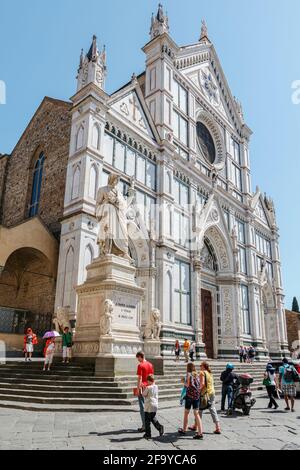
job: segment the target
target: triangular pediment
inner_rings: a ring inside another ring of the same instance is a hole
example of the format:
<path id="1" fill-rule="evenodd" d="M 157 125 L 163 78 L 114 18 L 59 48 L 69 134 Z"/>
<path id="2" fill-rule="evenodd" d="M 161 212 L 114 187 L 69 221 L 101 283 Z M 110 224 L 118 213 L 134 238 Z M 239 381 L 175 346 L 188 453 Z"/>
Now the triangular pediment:
<path id="1" fill-rule="evenodd" d="M 110 105 L 111 109 L 117 118 L 124 122 L 128 126 L 139 132 L 141 132 L 146 136 L 152 140 L 158 140 L 158 135 L 154 124 L 148 109 L 144 101 L 141 90 L 139 88 L 139 84 L 134 87 L 130 86 L 125 88 L 121 91 L 112 96 L 108 104 Z"/>
<path id="2" fill-rule="evenodd" d="M 232 94 L 215 50 L 211 43 L 203 44 L 198 43 L 193 46 L 181 48 L 177 62 L 178 69 L 190 80 L 199 91 L 202 97 L 204 97 L 214 109 L 218 111 L 230 123 L 237 127 L 243 126 L 244 122 L 241 105 L 237 101 Z"/>
<path id="3" fill-rule="evenodd" d="M 269 226 L 268 220 L 265 209 L 262 202 L 261 198 L 259 198 L 254 211 L 257 217 L 265 224 Z"/>
<path id="4" fill-rule="evenodd" d="M 228 230 L 227 224 L 224 217 L 224 213 L 219 200 L 213 192 L 209 197 L 206 203 L 202 207 L 197 205 L 195 210 L 194 231 L 198 240 L 201 246 L 203 241 L 205 233 L 212 227 L 217 225 L 220 231 L 224 234 L 224 238 L 226 238 L 229 244 L 231 244 L 230 237 Z"/>
<path id="5" fill-rule="evenodd" d="M 271 217 L 265 205 L 260 189 L 257 186 L 256 192 L 253 196 L 250 205 L 254 213 L 257 217 L 260 222 L 269 227 L 271 227 L 273 222 Z"/>

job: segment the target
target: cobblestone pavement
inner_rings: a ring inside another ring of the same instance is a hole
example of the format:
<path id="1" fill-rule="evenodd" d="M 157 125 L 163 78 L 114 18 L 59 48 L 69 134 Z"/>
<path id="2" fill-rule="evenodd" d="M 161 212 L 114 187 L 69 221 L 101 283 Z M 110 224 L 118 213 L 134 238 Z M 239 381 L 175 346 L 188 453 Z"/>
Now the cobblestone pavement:
<path id="1" fill-rule="evenodd" d="M 153 441 L 145 441 L 136 430 L 140 425 L 140 419 L 136 407 L 133 413 L 119 412 L 86 413 L 36 412 L 0 408 L 0 449 L 30 449 L 35 450 L 39 449 L 62 450 L 76 449 L 89 450 L 106 450 L 125 449 L 158 450 L 237 449 L 300 449 L 300 404 L 296 402 L 296 413 L 284 412 L 284 401 L 280 400 L 280 408 L 276 411 L 266 409 L 267 399 L 262 392 L 256 394 L 257 402 L 249 417 L 245 417 L 238 413 L 231 417 L 221 416 L 222 435 L 218 436 L 213 434 L 213 426 L 209 413 L 204 413 L 204 425 L 205 435 L 203 441 L 194 441 L 191 432 L 184 437 L 178 436 L 176 431 L 182 424 L 183 409 L 175 404 L 172 408 L 161 407 L 159 414 L 159 419 L 165 426 L 165 436 L 157 438 L 157 431 L 153 430 Z"/>

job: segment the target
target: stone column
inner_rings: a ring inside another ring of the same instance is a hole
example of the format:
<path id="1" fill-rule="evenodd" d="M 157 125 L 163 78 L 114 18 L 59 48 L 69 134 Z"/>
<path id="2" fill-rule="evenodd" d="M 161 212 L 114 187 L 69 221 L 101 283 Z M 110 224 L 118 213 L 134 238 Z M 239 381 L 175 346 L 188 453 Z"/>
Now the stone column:
<path id="1" fill-rule="evenodd" d="M 206 358 L 205 349 L 205 345 L 203 341 L 202 311 L 201 298 L 201 263 L 200 258 L 193 258 L 193 270 L 192 297 L 194 300 L 193 306 L 194 308 L 194 327 L 195 331 L 196 353 L 196 358 Z"/>

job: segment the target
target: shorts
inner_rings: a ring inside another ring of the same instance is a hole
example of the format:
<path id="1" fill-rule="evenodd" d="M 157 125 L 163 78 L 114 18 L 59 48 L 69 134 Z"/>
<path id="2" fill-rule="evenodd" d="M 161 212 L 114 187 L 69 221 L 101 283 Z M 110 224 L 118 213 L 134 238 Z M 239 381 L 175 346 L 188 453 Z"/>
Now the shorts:
<path id="1" fill-rule="evenodd" d="M 53 361 L 54 353 L 54 352 L 50 354 L 46 354 L 45 359 L 45 365 L 47 364 L 51 365 Z"/>
<path id="2" fill-rule="evenodd" d="M 192 407 L 193 409 L 194 410 L 199 410 L 200 400 L 201 399 L 195 400 L 191 398 L 187 397 L 185 399 L 185 409 L 187 410 L 191 410 Z"/>
<path id="3" fill-rule="evenodd" d="M 25 349 L 27 353 L 33 353 L 33 344 L 28 343 L 28 345 L 27 343 Z"/>
<path id="4" fill-rule="evenodd" d="M 72 348 L 67 346 L 63 346 L 63 359 L 67 359 L 66 358 L 70 359 L 72 355 Z"/>
<path id="5" fill-rule="evenodd" d="M 292 397 L 296 397 L 296 387 L 295 383 L 292 383 L 288 384 L 282 384 L 281 388 L 282 390 L 283 395 L 289 396 Z"/>

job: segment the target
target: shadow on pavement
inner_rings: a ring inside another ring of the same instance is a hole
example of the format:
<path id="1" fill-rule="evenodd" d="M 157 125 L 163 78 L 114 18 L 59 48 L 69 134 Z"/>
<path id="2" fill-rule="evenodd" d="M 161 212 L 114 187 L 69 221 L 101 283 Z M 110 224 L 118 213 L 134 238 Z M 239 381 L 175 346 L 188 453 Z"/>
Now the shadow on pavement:
<path id="1" fill-rule="evenodd" d="M 90 432 L 89 435 L 94 435 L 100 437 L 106 436 L 110 436 L 124 434 L 139 434 L 141 438 L 143 435 L 144 434 L 140 432 L 135 429 L 124 429 L 126 430 L 122 430 L 108 431 L 103 433 L 95 432 Z"/>

